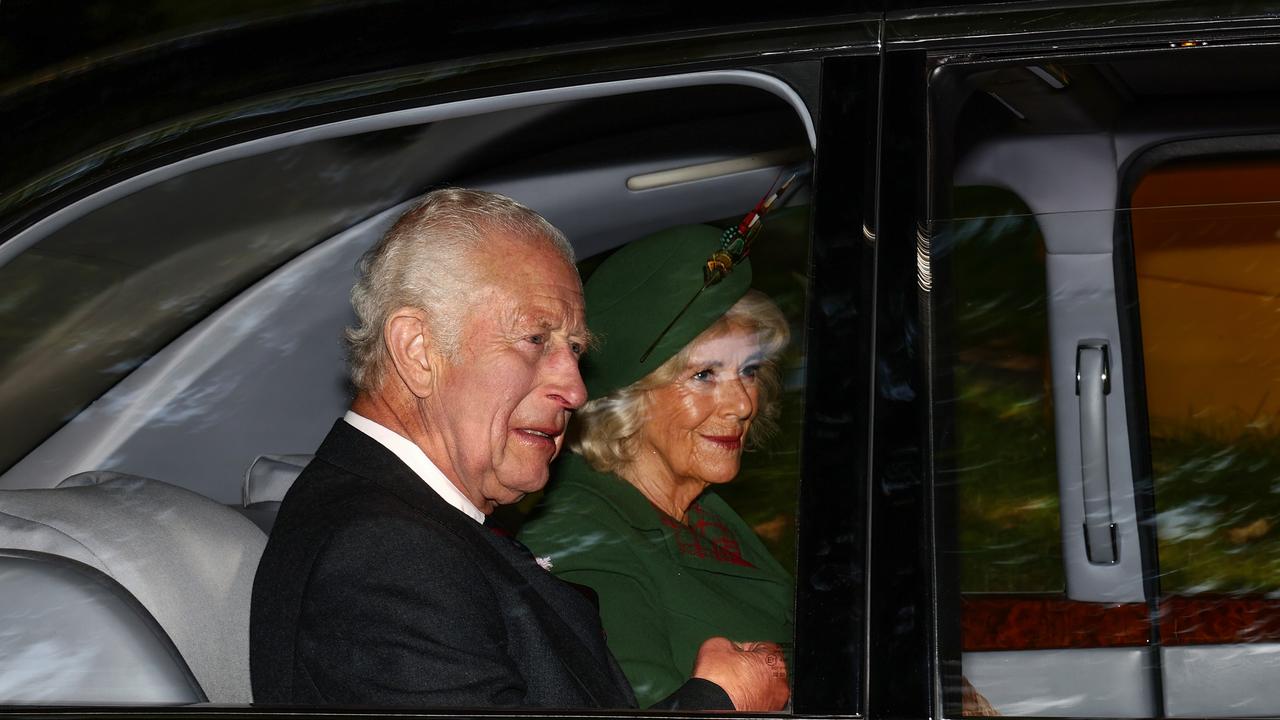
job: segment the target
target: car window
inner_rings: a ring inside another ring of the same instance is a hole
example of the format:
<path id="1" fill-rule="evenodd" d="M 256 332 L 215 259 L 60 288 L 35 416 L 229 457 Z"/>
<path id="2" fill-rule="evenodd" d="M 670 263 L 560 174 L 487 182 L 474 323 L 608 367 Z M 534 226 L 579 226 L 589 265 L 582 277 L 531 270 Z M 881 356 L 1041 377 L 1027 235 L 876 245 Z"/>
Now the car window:
<path id="1" fill-rule="evenodd" d="M 959 660 L 953 686 L 960 713 L 1047 716 L 1234 716 L 1271 714 L 1280 704 L 1266 681 L 1280 663 L 1280 635 L 1276 635 L 1277 468 L 1277 286 L 1280 169 L 1270 115 L 1253 101 L 1271 79 L 1235 75 L 1240 85 L 1222 86 L 1214 80 L 1229 67 L 1257 67 L 1266 50 L 1228 49 L 1205 55 L 1150 53 L 999 63 L 945 69 L 964 83 L 936 82 L 933 99 L 950 110 L 937 144 L 944 163 L 932 241 L 934 481 L 942 514 L 941 572 L 956 588 L 945 591 L 957 624 L 943 642 Z M 1208 104 L 1170 124 L 1154 120 L 1209 96 L 1234 105 L 1230 122 Z M 989 705 L 969 702 L 972 687 Z"/>
<path id="2" fill-rule="evenodd" d="M 1280 589 L 1280 538 L 1273 531 L 1280 518 L 1280 497 L 1274 484 L 1280 475 L 1280 446 L 1274 441 L 1280 404 L 1280 303 L 1276 298 L 1280 268 L 1276 233 L 1280 215 L 1280 164 L 1265 158 L 1203 159 L 1166 163 L 1144 175 L 1133 190 L 1132 235 L 1142 334 L 1151 456 L 1157 495 L 1162 592 L 1182 595 L 1227 593 L 1264 596 Z"/>
<path id="3" fill-rule="evenodd" d="M 1138 179 L 1132 193 L 1131 237 L 1142 340 L 1147 429 L 1154 486 L 1160 571 L 1160 632 L 1166 671 L 1173 689 L 1169 702 L 1180 713 L 1214 715 L 1274 712 L 1276 695 L 1252 684 L 1273 672 L 1280 649 L 1280 607 L 1275 598 L 1280 586 L 1280 502 L 1276 486 L 1280 463 L 1276 423 L 1280 377 L 1280 302 L 1277 298 L 1277 229 L 1280 225 L 1280 166 L 1264 152 L 1243 156 L 1186 158 L 1157 165 Z M 1238 700 L 1227 710 L 1217 705 L 1218 692 L 1234 692 Z"/>
<path id="4" fill-rule="evenodd" d="M 0 468 L 7 468 L 182 332 L 248 286 L 303 251 L 387 205 L 404 201 L 408 190 L 429 181 L 431 143 L 424 127 L 311 144 L 201 169 L 132 194 L 63 227 L 0 268 L 0 282 L 6 288 L 0 318 L 7 340 L 0 348 L 0 413 L 13 430 L 0 438 Z"/>
<path id="5" fill-rule="evenodd" d="M 103 682 L 86 689 L 27 682 L 20 690 L 0 681 L 0 704 L 248 702 L 246 639 L 248 591 L 265 536 L 241 515 L 269 531 L 280 501 L 327 431 L 351 402 L 340 337 L 351 320 L 349 294 L 357 258 L 423 190 L 447 184 L 507 193 L 544 214 L 567 233 L 587 275 L 604 256 L 654 231 L 694 222 L 730 228 L 787 175 L 801 175 L 751 250 L 755 286 L 780 308 L 792 338 L 778 357 L 778 431 L 745 456 L 741 472 L 720 494 L 742 546 L 769 575 L 768 588 L 745 588 L 741 615 L 768 594 L 787 628 L 772 638 L 792 652 L 800 437 L 803 430 L 807 336 L 810 136 L 794 105 L 759 87 L 724 84 L 578 99 L 307 142 L 196 167 L 115 197 L 37 238 L 0 265 L 0 369 L 0 416 L 13 428 L 0 443 L 0 571 L 32 580 L 6 586 L 13 610 L 85 595 L 84 587 L 97 586 L 159 642 L 130 655 L 176 662 L 101 695 Z M 56 612 L 31 631 L 12 635 L 11 655 L 45 678 L 127 630 L 83 635 L 86 653 L 43 653 L 32 644 L 57 631 Z M 178 563 L 156 568 L 156 558 L 115 531 L 137 524 L 156 534 L 145 546 L 211 569 L 199 582 L 186 582 Z M 211 596 L 199 623 L 182 620 L 200 595 Z M 220 622 L 219 642 L 206 641 Z M 20 621 L 0 610 L 0 623 Z M 538 503 L 534 494 L 517 511 Z"/>
<path id="6" fill-rule="evenodd" d="M 1064 537 L 1079 541 L 1080 526 L 1073 522 L 1064 531 L 1056 406 L 1063 398 L 1053 387 L 1062 378 L 1054 369 L 1050 325 L 1050 261 L 1043 228 L 1054 220 L 1031 212 L 1024 201 L 1008 189 L 989 186 L 954 187 L 951 203 L 956 217 L 937 224 L 931 264 L 940 322 L 934 378 L 938 392 L 935 412 L 946 433 L 935 457 L 937 480 L 957 513 L 954 535 L 947 536 L 946 559 L 957 575 L 958 637 L 961 677 L 978 695 L 963 692 L 962 714 L 984 714 L 989 707 L 1004 715 L 1070 715 L 1079 711 L 1078 687 L 1093 685 L 1092 705 L 1143 716 L 1151 705 L 1146 685 L 1113 682 L 1114 678 L 1134 676 L 1147 650 L 1148 613 L 1142 602 L 1096 603 L 1080 597 L 1080 582 L 1068 581 Z"/>
<path id="7" fill-rule="evenodd" d="M 943 70 L 964 83 L 935 82 L 935 102 L 952 109 L 937 142 L 944 169 L 932 238 L 934 472 L 941 513 L 941 571 L 957 623 L 942 643 L 958 662 L 952 685 L 960 713 L 1040 716 L 1234 716 L 1275 712 L 1280 699 L 1262 680 L 1277 667 L 1275 624 L 1275 474 L 1276 288 L 1277 166 L 1271 117 L 1252 100 L 1271 80 L 1239 76 L 1240 85 L 1222 86 L 1213 79 L 1230 66 L 1261 62 L 1260 50 L 1236 48 L 1194 57 L 1165 52 L 988 63 Z M 1167 125 L 1152 119 L 1207 96 L 1218 98 L 1212 108 Z M 1242 127 L 1229 128 L 1220 111 L 1229 104 Z"/>
<path id="8" fill-rule="evenodd" d="M 58 228 L 0 269 L 7 292 L 0 308 L 8 341 L 0 349 L 0 414 L 14 430 L 0 438 L 0 469 L 9 469 L 67 422 L 90 417 L 80 412 L 192 326 L 300 253 L 362 222 L 377 223 L 379 215 L 434 185 L 465 182 L 533 200 L 547 192 L 535 179 L 555 173 L 564 187 L 602 188 L 603 172 L 626 178 L 673 166 L 696 166 L 766 150 L 785 163 L 807 156 L 805 130 L 792 109 L 768 92 L 731 86 L 664 90 L 661 103 L 647 93 L 531 107 L 311 142 L 202 167 L 131 193 Z M 150 431 L 183 434 L 195 453 L 232 462 L 238 471 L 213 458 L 192 471 L 175 450 L 174 439 L 122 434 L 75 469 L 42 467 L 38 472 L 67 475 L 111 460 L 114 466 L 149 476 L 183 474 L 191 487 L 228 503 L 240 494 L 225 478 L 248 467 L 259 453 L 306 453 L 305 442 L 274 416 L 278 402 L 258 409 L 256 433 L 262 451 L 233 456 L 214 439 L 222 433 L 189 434 L 193 422 L 224 429 L 244 408 L 222 407 L 231 386 L 247 397 L 261 392 L 232 356 L 223 371 L 203 389 L 145 413 L 157 415 Z M 672 222 L 710 219 L 746 204 L 759 169 L 719 175 L 737 190 L 715 194 L 711 184 L 689 190 L 689 201 L 662 203 L 679 192 L 670 185 L 654 188 L 632 202 L 619 195 L 628 212 L 603 218 L 600 210 L 558 198 L 545 212 L 570 232 L 584 258 Z M 341 367 L 317 363 L 312 378 L 330 399 L 345 396 Z M 314 318 L 327 313 L 330 323 L 346 323 L 345 290 L 337 286 L 324 295 L 334 302 L 311 306 Z M 341 345 L 309 334 L 312 352 L 337 362 Z M 315 274 L 339 259 L 309 262 L 309 276 L 286 282 L 322 282 Z M 269 313 L 246 309 L 238 327 L 265 322 Z M 291 313 L 286 321 L 302 334 L 315 319 Z M 324 283 L 347 283 L 354 259 L 335 276 L 322 278 Z M 680 117 L 658 115 L 664 102 L 686 109 Z M 367 237 L 343 241 L 356 256 Z M 298 342 L 275 344 L 283 354 L 298 352 Z M 291 400 L 281 409 L 286 417 L 299 416 Z M 246 433 L 228 440 L 235 446 L 254 440 Z M 129 403 L 122 388 L 108 404 Z M 631 219 L 624 232 L 610 224 Z"/>
<path id="9" fill-rule="evenodd" d="M 980 593 L 1061 593 L 1065 586 L 1062 567 L 1052 399 L 1047 386 L 1049 369 L 1044 243 L 1034 216 L 1015 194 L 996 187 L 971 186 L 955 188 L 954 207 L 958 219 L 947 224 L 946 244 L 937 250 L 946 260 L 943 270 L 953 303 L 954 323 L 945 353 L 951 375 L 955 442 L 937 468 L 955 485 L 960 516 L 966 518 L 958 539 L 961 587 L 972 607 L 981 602 Z"/>

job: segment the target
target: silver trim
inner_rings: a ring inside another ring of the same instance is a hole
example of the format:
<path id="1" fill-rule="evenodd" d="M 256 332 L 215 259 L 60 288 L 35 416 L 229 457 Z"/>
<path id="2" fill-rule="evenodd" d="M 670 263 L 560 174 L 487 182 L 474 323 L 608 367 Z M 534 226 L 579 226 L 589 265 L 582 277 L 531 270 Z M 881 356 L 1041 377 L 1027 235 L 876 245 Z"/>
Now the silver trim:
<path id="1" fill-rule="evenodd" d="M 917 279 L 919 289 L 926 293 L 931 292 L 932 286 L 931 259 L 931 238 L 923 226 L 917 228 L 916 238 L 917 244 L 916 258 L 917 262 Z"/>
<path id="2" fill-rule="evenodd" d="M 718 161 L 692 165 L 636 175 L 627 179 L 626 186 L 630 191 L 639 191 L 660 188 L 780 165 L 792 165 L 808 159 L 810 153 L 804 148 L 793 147 Z"/>

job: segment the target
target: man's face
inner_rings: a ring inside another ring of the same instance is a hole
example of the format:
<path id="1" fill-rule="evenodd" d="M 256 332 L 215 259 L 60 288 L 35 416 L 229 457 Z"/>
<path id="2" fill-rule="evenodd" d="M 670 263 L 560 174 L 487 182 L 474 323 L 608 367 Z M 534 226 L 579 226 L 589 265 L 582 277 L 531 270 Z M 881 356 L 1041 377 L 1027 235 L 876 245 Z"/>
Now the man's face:
<path id="1" fill-rule="evenodd" d="M 583 299 L 576 269 L 545 243 L 530 244 L 498 236 L 480 258 L 482 287 L 463 321 L 455 363 L 446 362 L 424 407 L 430 435 L 442 447 L 424 448 L 442 470 L 483 512 L 490 513 L 498 505 L 516 502 L 527 493 L 541 489 L 547 483 L 549 462 L 559 453 L 570 413 L 586 401 L 586 391 L 577 366 L 587 340 Z"/>

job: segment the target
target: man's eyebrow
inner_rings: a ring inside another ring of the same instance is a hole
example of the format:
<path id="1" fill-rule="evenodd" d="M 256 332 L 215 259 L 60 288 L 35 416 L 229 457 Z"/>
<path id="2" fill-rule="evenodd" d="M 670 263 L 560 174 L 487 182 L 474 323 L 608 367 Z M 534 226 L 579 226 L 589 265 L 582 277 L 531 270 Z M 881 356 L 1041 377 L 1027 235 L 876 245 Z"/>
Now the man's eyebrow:
<path id="1" fill-rule="evenodd" d="M 577 339 L 587 350 L 598 349 L 600 339 L 583 325 L 578 328 L 571 328 L 566 331 L 568 335 Z M 523 324 L 530 325 L 538 329 L 548 331 L 555 329 L 559 323 L 543 315 L 532 315 L 523 317 Z"/>

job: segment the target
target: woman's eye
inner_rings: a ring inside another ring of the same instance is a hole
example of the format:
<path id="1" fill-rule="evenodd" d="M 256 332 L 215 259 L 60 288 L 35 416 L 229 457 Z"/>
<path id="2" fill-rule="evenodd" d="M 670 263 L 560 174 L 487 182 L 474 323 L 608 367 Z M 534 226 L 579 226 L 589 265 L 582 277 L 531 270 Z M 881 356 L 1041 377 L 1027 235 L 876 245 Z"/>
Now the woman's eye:
<path id="1" fill-rule="evenodd" d="M 582 355 L 584 351 L 584 347 L 582 343 L 574 342 L 570 342 L 570 349 L 573 354 L 578 356 Z"/>
<path id="2" fill-rule="evenodd" d="M 710 369 L 704 369 L 693 374 L 692 379 L 703 382 L 710 381 L 714 378 L 714 372 Z"/>
<path id="3" fill-rule="evenodd" d="M 540 334 L 536 334 L 527 337 L 527 340 L 531 343 L 537 345 L 541 345 L 545 343 L 546 337 Z"/>
<path id="4" fill-rule="evenodd" d="M 757 377 L 760 369 L 760 365 L 750 365 L 741 369 L 739 375 L 744 378 L 753 379 Z"/>

